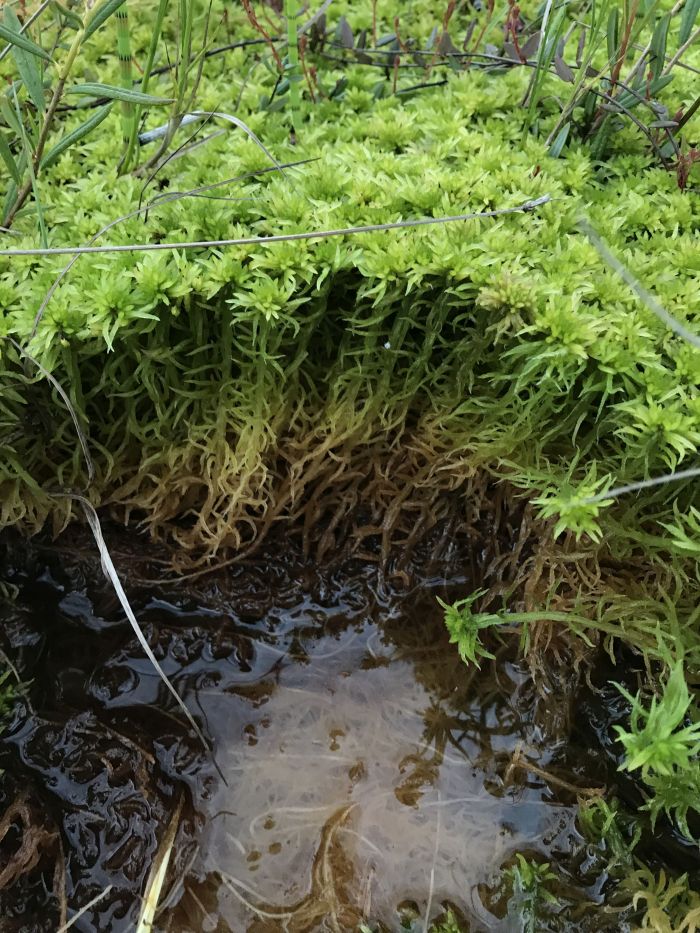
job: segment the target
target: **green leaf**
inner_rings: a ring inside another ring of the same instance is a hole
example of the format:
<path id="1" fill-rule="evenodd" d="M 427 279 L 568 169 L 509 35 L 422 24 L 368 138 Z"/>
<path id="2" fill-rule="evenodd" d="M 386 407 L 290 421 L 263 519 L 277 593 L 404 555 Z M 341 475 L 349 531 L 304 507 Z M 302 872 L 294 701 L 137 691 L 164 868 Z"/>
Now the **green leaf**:
<path id="1" fill-rule="evenodd" d="M 628 91 L 623 91 L 616 98 L 620 106 L 628 110 L 632 110 L 644 102 L 644 94 L 633 94 Z M 674 76 L 672 73 L 668 75 L 661 75 L 655 78 L 650 81 L 646 90 L 650 96 L 655 95 L 672 81 Z"/>
<path id="2" fill-rule="evenodd" d="M 560 155 L 567 140 L 570 131 L 571 123 L 567 122 L 560 130 L 549 149 L 549 155 L 554 158 L 558 158 Z"/>
<path id="3" fill-rule="evenodd" d="M 125 0 L 108 0 L 104 4 L 95 10 L 89 20 L 85 29 L 84 40 L 89 39 L 103 24 L 106 20 L 110 17 L 124 4 Z"/>
<path id="4" fill-rule="evenodd" d="M 145 94 L 139 91 L 95 82 L 75 85 L 67 89 L 65 93 L 115 100 L 147 105 L 166 105 L 173 102 L 172 98 L 161 97 Z"/>
<path id="5" fill-rule="evenodd" d="M 45 107 L 42 66 L 40 59 L 34 53 L 30 54 L 20 45 L 15 44 L 11 50 L 22 82 L 26 88 L 30 98 L 40 112 L 44 113 Z M 16 38 L 20 38 L 21 25 L 12 7 L 6 6 L 4 12 L 5 26 Z"/>
<path id="6" fill-rule="evenodd" d="M 670 20 L 670 13 L 666 13 L 658 21 L 654 30 L 650 44 L 651 58 L 650 66 L 654 78 L 658 79 L 660 77 L 664 67 Z"/>
<path id="7" fill-rule="evenodd" d="M 7 124 L 12 131 L 15 137 L 20 137 L 22 131 L 16 114 L 7 97 L 3 95 L 4 96 L 0 96 L 0 113 Z"/>
<path id="8" fill-rule="evenodd" d="M 681 14 L 679 33 L 679 44 L 682 45 L 688 40 L 700 10 L 700 0 L 687 0 Z"/>
<path id="9" fill-rule="evenodd" d="M 4 133 L 0 132 L 0 156 L 5 164 L 13 180 L 19 185 L 21 181 L 21 175 Z"/>
<path id="10" fill-rule="evenodd" d="M 47 168 L 56 162 L 62 153 L 85 137 L 103 121 L 109 114 L 113 105 L 110 103 L 100 108 L 94 115 L 71 132 L 64 136 L 43 158 L 41 164 L 42 168 Z"/>
<path id="11" fill-rule="evenodd" d="M 42 59 L 50 61 L 50 55 L 44 50 L 21 33 L 19 31 L 20 26 L 16 29 L 11 28 L 6 24 L 0 23 L 0 37 L 13 46 Z M 5 17 L 10 12 L 14 13 L 10 7 L 5 7 Z M 18 24 L 20 23 L 15 15 Z"/>
<path id="12" fill-rule="evenodd" d="M 661 698 L 653 697 L 649 709 L 643 707 L 640 693 L 635 698 L 620 685 L 616 685 L 625 698 L 632 704 L 630 716 L 630 732 L 620 726 L 616 727 L 618 738 L 625 748 L 625 761 L 621 768 L 630 771 L 640 768 L 645 781 L 650 775 L 670 776 L 676 768 L 688 768 L 700 749 L 700 722 L 684 726 L 684 720 L 693 700 L 687 685 L 682 659 L 673 666 Z"/>
<path id="13" fill-rule="evenodd" d="M 607 27 L 607 45 L 609 62 L 612 64 L 617 58 L 619 43 L 619 10 L 617 4 L 610 12 Z"/>
<path id="14" fill-rule="evenodd" d="M 17 196 L 18 187 L 14 180 L 11 180 L 7 187 L 7 190 L 5 198 L 3 202 L 2 216 L 4 224 Z"/>
<path id="15" fill-rule="evenodd" d="M 649 84 L 648 89 L 649 94 L 653 95 L 656 94 L 668 85 L 673 79 L 673 74 L 669 74 L 654 78 Z"/>
<path id="16" fill-rule="evenodd" d="M 83 24 L 81 18 L 75 13 L 57 0 L 52 0 L 52 6 L 55 8 L 68 24 L 77 29 L 81 29 Z"/>

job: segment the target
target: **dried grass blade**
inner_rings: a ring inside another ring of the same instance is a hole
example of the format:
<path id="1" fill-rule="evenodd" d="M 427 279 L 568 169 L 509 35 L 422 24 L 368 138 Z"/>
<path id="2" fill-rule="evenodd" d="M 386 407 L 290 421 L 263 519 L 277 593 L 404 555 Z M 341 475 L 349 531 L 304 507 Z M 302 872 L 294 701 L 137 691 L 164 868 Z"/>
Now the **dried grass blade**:
<path id="1" fill-rule="evenodd" d="M 104 540 L 99 519 L 93 505 L 84 496 L 73 493 L 65 493 L 66 497 L 70 498 L 80 503 L 89 524 L 99 551 L 103 571 L 113 587 L 121 605 L 144 652 L 165 685 L 186 717 L 189 723 L 204 747 L 209 750 L 210 746 L 184 702 L 161 667 L 146 639 L 131 607 L 116 570 Z"/>
<path id="2" fill-rule="evenodd" d="M 57 933 L 65 933 L 89 910 L 110 893 L 113 886 L 110 884 L 102 891 L 81 908 L 64 924 L 58 928 Z"/>
<path id="3" fill-rule="evenodd" d="M 180 794 L 178 804 L 169 822 L 166 832 L 151 869 L 147 883 L 142 909 L 136 929 L 136 933 L 148 933 L 152 930 L 156 911 L 161 898 L 161 895 L 172 853 L 182 810 L 184 796 Z"/>
<path id="4" fill-rule="evenodd" d="M 677 334 L 682 337 L 694 346 L 700 349 L 700 337 L 692 333 L 662 306 L 651 293 L 647 291 L 628 268 L 614 256 L 602 239 L 587 220 L 581 219 L 578 224 L 579 228 L 584 233 L 603 259 L 621 277 L 647 308 L 651 311 L 664 323 Z"/>
<path id="5" fill-rule="evenodd" d="M 11 249 L 0 249 L 0 256 L 46 256 L 158 251 L 171 249 L 176 250 L 264 244 L 282 242 L 308 240 L 412 228 L 504 216 L 517 213 L 528 213 L 552 200 L 550 195 L 544 195 L 513 207 L 438 217 L 428 217 L 378 224 L 266 236 L 241 237 L 228 239 L 154 243 L 126 244 L 106 246 Z"/>

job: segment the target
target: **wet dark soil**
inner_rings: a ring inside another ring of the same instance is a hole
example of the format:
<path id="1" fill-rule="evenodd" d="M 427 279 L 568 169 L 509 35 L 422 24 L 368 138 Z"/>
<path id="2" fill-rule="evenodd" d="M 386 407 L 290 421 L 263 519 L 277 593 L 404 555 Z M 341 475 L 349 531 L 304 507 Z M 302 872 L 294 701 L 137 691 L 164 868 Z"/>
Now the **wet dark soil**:
<path id="1" fill-rule="evenodd" d="M 77 931 L 133 931 L 143 914 L 142 897 L 164 853 L 170 856 L 153 929 L 176 931 L 356 930 L 362 922 L 387 930 L 422 929 L 451 910 L 464 930 L 519 930 L 523 920 L 510 911 L 502 875 L 519 853 L 556 867 L 559 900 L 541 930 L 624 930 L 628 920 L 609 904 L 610 880 L 579 829 L 577 799 L 604 789 L 636 806 L 641 801 L 633 782 L 620 783 L 611 726 L 626 713 L 616 693 L 600 692 L 569 671 L 536 683 L 513 643 L 494 644 L 496 660 L 468 670 L 449 644 L 436 598 L 457 599 L 475 588 L 461 544 L 435 541 L 398 574 L 374 562 L 345 561 L 319 568 L 280 538 L 256 559 L 193 583 L 158 585 L 164 570 L 150 559 L 149 545 L 121 535 L 112 553 L 143 630 L 158 660 L 213 746 L 213 756 L 203 748 L 146 659 L 88 544 L 28 547 L 8 538 L 1 547 L 0 645 L 25 687 L 0 738 L 0 931 L 56 930 L 69 919 Z M 668 831 L 659 851 L 667 863 L 688 861 L 689 849 Z"/>

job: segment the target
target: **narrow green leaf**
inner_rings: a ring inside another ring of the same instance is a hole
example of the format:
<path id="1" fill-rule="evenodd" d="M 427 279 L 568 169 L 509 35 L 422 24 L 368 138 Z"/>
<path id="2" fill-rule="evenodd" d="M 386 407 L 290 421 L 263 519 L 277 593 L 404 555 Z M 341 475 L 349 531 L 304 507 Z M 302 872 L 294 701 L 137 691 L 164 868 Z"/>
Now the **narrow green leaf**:
<path id="1" fill-rule="evenodd" d="M 8 186 L 5 198 L 3 203 L 2 216 L 2 223 L 4 224 L 13 205 L 14 205 L 18 190 L 18 184 L 13 180 L 11 180 Z"/>
<path id="2" fill-rule="evenodd" d="M 47 168 L 56 162 L 60 155 L 73 145 L 85 137 L 103 121 L 109 114 L 113 105 L 110 103 L 100 108 L 94 115 L 71 132 L 64 136 L 59 141 L 44 157 L 41 162 L 42 168 Z"/>
<path id="3" fill-rule="evenodd" d="M 8 170 L 12 179 L 19 185 L 21 181 L 21 176 L 18 167 L 4 133 L 0 132 L 0 155 Z"/>
<path id="4" fill-rule="evenodd" d="M 153 105 L 165 105 L 173 102 L 173 98 L 159 97 L 142 93 L 140 91 L 94 82 L 75 85 L 67 89 L 65 93 L 131 102 L 136 104 Z"/>
<path id="5" fill-rule="evenodd" d="M 68 24 L 77 29 L 81 29 L 83 24 L 80 17 L 75 13 L 57 0 L 52 0 L 52 6 L 55 8 Z"/>
<path id="6" fill-rule="evenodd" d="M 626 90 L 617 95 L 616 100 L 623 109 L 632 110 L 645 102 L 647 95 L 651 97 L 655 96 L 669 84 L 673 81 L 674 75 L 670 74 L 656 77 L 652 77 L 650 81 L 645 84 L 642 77 L 639 82 L 633 85 L 633 89 L 636 93 Z"/>
<path id="7" fill-rule="evenodd" d="M 48 53 L 17 30 L 12 29 L 6 24 L 0 23 L 0 37 L 13 46 L 42 59 L 50 62 L 50 56 Z M 6 15 L 12 9 L 6 6 L 5 11 Z"/>
<path id="8" fill-rule="evenodd" d="M 12 53 L 21 79 L 28 92 L 30 98 L 40 112 L 45 111 L 42 65 L 40 58 L 33 53 L 29 53 L 21 45 L 13 44 Z M 15 12 L 10 6 L 6 6 L 4 12 L 4 25 L 16 38 L 20 38 L 21 25 Z"/>
<path id="9" fill-rule="evenodd" d="M 658 21 L 654 30 L 650 44 L 651 59 L 650 66 L 654 78 L 659 78 L 664 67 L 670 20 L 670 13 L 666 13 Z"/>
<path id="10" fill-rule="evenodd" d="M 668 85 L 673 79 L 673 74 L 669 74 L 656 77 L 649 84 L 648 90 L 651 95 L 655 95 Z"/>
<path id="11" fill-rule="evenodd" d="M 113 15 L 120 6 L 122 6 L 125 0 L 106 0 L 106 2 L 100 6 L 94 11 L 87 24 L 84 35 L 85 40 L 89 39 L 103 24 L 107 19 Z"/>
<path id="12" fill-rule="evenodd" d="M 567 122 L 560 130 L 549 149 L 549 155 L 554 158 L 558 158 L 560 155 L 567 140 L 570 131 L 571 123 Z"/>
<path id="13" fill-rule="evenodd" d="M 610 63 L 616 62 L 619 44 L 619 10 L 617 4 L 610 12 L 607 27 L 607 42 L 608 56 Z"/>
<path id="14" fill-rule="evenodd" d="M 681 14 L 679 32 L 679 44 L 682 45 L 688 40 L 700 10 L 700 0 L 687 0 Z"/>
<path id="15" fill-rule="evenodd" d="M 4 96 L 0 96 L 0 113 L 10 129 L 11 129 L 15 137 L 21 136 L 21 127 L 17 119 L 16 114 L 7 97 L 3 95 Z M 13 93 L 12 88 L 11 88 L 9 93 Z"/>

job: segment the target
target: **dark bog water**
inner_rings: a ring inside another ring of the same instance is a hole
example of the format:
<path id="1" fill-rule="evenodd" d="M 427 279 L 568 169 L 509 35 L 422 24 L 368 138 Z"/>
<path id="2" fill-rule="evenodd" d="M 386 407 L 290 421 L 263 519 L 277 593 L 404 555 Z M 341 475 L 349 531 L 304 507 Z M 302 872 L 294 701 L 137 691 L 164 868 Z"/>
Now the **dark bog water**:
<path id="1" fill-rule="evenodd" d="M 454 598 L 472 590 L 459 556 L 427 557 L 393 579 L 368 562 L 320 570 L 280 544 L 259 561 L 231 569 L 196 587 L 157 587 L 141 579 L 156 572 L 128 554 L 114 554 L 144 631 L 161 664 L 215 748 L 215 762 L 199 745 L 144 655 L 88 550 L 5 557 L 5 578 L 18 588 L 0 609 L 3 649 L 31 687 L 0 741 L 4 817 L 0 830 L 0 930 L 54 930 L 88 903 L 95 901 L 74 923 L 73 930 L 134 930 L 141 911 L 141 898 L 159 852 L 172 851 L 154 928 L 175 931 L 353 931 L 364 921 L 387 930 L 422 929 L 451 909 L 464 930 L 519 930 L 523 923 L 509 906 L 501 875 L 519 852 L 557 866 L 560 906 L 540 929 L 623 929 L 622 919 L 604 905 L 605 876 L 589 856 L 576 824 L 576 789 L 604 786 L 610 779 L 609 757 L 576 722 L 582 695 L 571 678 L 543 697 L 509 645 L 481 671 L 465 668 L 447 639 L 436 597 Z"/>

